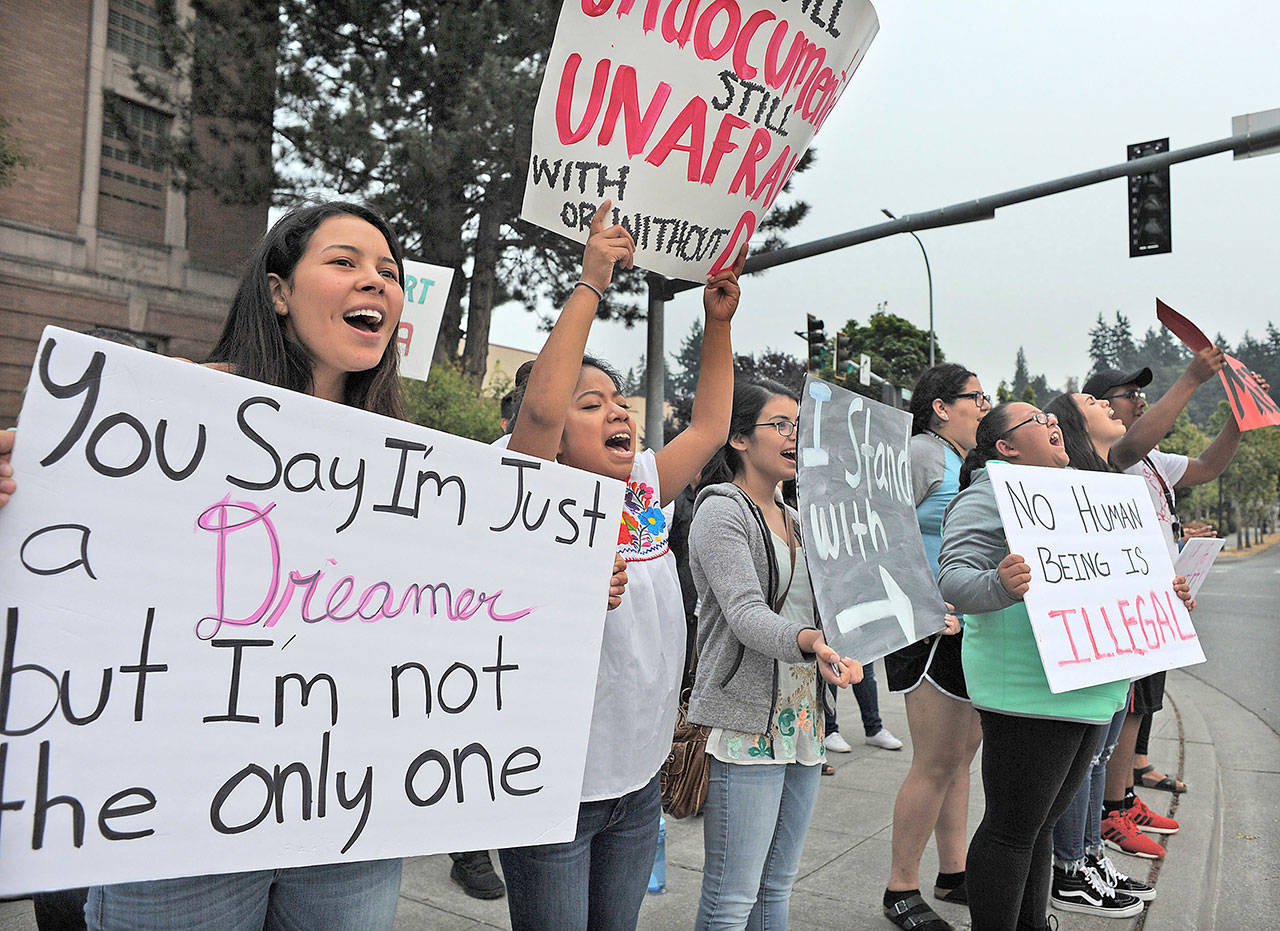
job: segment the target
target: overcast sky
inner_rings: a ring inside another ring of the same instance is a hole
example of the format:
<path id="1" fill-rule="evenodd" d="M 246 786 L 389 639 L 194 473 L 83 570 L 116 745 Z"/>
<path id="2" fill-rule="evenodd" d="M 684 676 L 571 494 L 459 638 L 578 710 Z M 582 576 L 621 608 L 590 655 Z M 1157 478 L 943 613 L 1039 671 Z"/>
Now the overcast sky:
<path id="1" fill-rule="evenodd" d="M 817 165 L 793 181 L 792 193 L 813 205 L 809 218 L 789 236 L 795 244 L 878 223 L 884 206 L 901 216 L 1121 162 L 1128 144 L 1168 136 L 1176 149 L 1229 136 L 1234 115 L 1280 107 L 1280 4 L 1232 2 L 955 2 L 951 0 L 875 0 L 881 28 L 849 89 L 814 142 Z M 1152 324 L 1157 295 L 1212 334 L 1220 330 L 1232 344 L 1248 331 L 1260 336 L 1269 320 L 1280 324 L 1280 153 L 1236 161 L 1227 153 L 1173 166 L 1171 178 L 1173 253 L 1129 259 L 1126 181 L 1121 179 L 999 210 L 993 220 L 920 233 L 933 270 L 936 337 L 949 358 L 975 369 L 989 392 L 1012 374 L 1016 349 L 1023 345 L 1032 374 L 1043 372 L 1055 386 L 1088 370 L 1088 330 L 1100 314 L 1126 313 L 1139 335 Z M 865 321 L 879 303 L 926 329 L 929 299 L 923 261 L 916 243 L 905 234 L 782 267 L 743 281 L 744 299 L 734 322 L 735 350 L 781 348 L 800 356 L 805 311 L 822 316 L 830 334 L 848 318 Z M 645 329 L 597 323 L 589 343 L 592 350 L 625 370 L 645 352 Z M 532 314 L 511 304 L 494 311 L 492 341 L 537 350 L 544 339 Z M 666 346 L 669 357 L 701 311 L 699 291 L 684 292 L 667 306 Z"/>

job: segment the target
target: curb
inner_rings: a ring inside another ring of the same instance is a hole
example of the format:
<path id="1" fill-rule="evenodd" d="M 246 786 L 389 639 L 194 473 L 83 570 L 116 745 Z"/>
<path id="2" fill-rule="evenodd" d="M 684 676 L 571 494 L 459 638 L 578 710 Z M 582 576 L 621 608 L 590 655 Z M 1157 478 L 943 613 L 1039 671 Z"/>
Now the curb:
<path id="1" fill-rule="evenodd" d="M 1194 679 L 1175 670 L 1170 672 L 1167 696 L 1178 723 L 1179 763 L 1177 776 L 1192 788 L 1186 795 L 1172 796 L 1167 811 L 1172 816 L 1177 813 L 1180 831 L 1168 839 L 1169 856 L 1152 867 L 1150 882 L 1157 885 L 1158 895 L 1135 927 L 1135 931 L 1207 931 L 1213 928 L 1217 904 L 1218 873 L 1222 844 L 1222 798 L 1217 753 L 1210 728 L 1194 697 L 1197 684 Z"/>

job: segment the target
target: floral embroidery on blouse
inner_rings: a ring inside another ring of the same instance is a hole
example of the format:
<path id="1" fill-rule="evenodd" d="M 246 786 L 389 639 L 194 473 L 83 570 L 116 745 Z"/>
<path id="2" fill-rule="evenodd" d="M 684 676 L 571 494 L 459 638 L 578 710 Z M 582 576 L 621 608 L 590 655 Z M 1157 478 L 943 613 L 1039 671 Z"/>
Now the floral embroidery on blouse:
<path id="1" fill-rule="evenodd" d="M 641 481 L 629 480 L 627 483 L 618 542 L 619 552 L 628 561 L 638 560 L 643 561 L 659 558 L 669 550 L 666 518 L 659 505 L 655 489 Z"/>
<path id="2" fill-rule="evenodd" d="M 816 690 L 821 684 L 814 664 L 782 664 L 778 700 L 767 733 L 751 734 L 720 729 L 722 741 L 718 747 L 709 747 L 719 758 L 731 760 L 776 760 L 782 762 L 825 758 L 824 738 L 825 722 L 819 708 L 815 704 Z"/>

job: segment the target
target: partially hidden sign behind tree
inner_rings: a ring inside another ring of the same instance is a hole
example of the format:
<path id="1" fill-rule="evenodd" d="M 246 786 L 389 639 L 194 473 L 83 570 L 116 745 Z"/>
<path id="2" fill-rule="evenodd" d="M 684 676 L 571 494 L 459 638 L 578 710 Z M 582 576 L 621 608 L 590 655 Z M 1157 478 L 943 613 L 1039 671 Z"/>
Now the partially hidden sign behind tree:
<path id="1" fill-rule="evenodd" d="M 583 243 L 596 208 L 607 197 L 614 201 L 613 221 L 627 226 L 637 243 L 636 264 L 667 276 L 697 281 L 731 263 L 740 244 L 749 240 L 852 78 L 879 26 L 869 0 L 800 3 L 781 0 L 715 0 L 709 3 L 652 0 L 564 0 L 536 109 L 522 218 Z"/>
<path id="2" fill-rule="evenodd" d="M 1159 522 L 1143 481 L 1139 476 L 1015 465 L 992 460 L 988 467 L 1010 551 L 1023 556 L 1033 575 L 1024 599 L 1050 690 L 1056 693 L 1204 662 L 1205 657 L 1189 614 L 1173 590 L 1174 570 L 1164 538 L 1167 532 Z"/>
<path id="3" fill-rule="evenodd" d="M 1240 429 L 1244 431 L 1266 426 L 1280 425 L 1280 406 L 1253 378 L 1247 365 L 1229 354 L 1224 353 L 1226 364 L 1219 372 L 1232 413 Z M 1157 318 L 1193 352 L 1210 345 L 1210 339 L 1191 321 L 1157 298 Z"/>
<path id="4" fill-rule="evenodd" d="M 826 638 L 834 648 L 864 664 L 944 629 L 945 607 L 926 556 L 914 507 L 908 450 L 911 421 L 910 415 L 809 376 L 805 382 L 800 411 L 797 487 L 806 558 Z"/>
<path id="5" fill-rule="evenodd" d="M 13 460 L 23 488 L 0 513 L 0 610 L 5 623 L 0 695 L 0 894 L 69 886 L 569 840 L 575 832 L 591 707 L 623 491 L 621 483 L 237 377 L 52 328 L 44 335 L 23 407 Z"/>
<path id="6" fill-rule="evenodd" d="M 404 307 L 396 335 L 396 342 L 399 355 L 399 372 L 402 377 L 427 381 L 441 324 L 453 277 L 453 269 L 412 260 L 405 260 Z"/>

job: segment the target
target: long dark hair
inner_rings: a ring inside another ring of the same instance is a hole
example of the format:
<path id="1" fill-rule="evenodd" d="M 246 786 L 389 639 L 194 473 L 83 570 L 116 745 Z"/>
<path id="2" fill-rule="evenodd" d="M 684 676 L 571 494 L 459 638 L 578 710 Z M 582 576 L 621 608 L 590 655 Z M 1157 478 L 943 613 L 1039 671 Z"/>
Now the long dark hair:
<path id="1" fill-rule="evenodd" d="M 985 467 L 989 460 L 1002 458 L 996 449 L 996 444 L 1009 427 L 1010 420 L 1009 411 L 1010 405 L 1018 402 L 1005 402 L 992 408 L 978 425 L 974 446 L 968 453 L 961 467 L 959 478 L 960 489 L 966 488 L 970 483 L 974 471 Z"/>
<path id="2" fill-rule="evenodd" d="M 1073 396 L 1067 392 L 1054 398 L 1044 407 L 1044 411 L 1055 415 L 1062 433 L 1065 448 L 1068 454 L 1070 467 L 1082 470 L 1108 472 L 1116 471 L 1106 460 L 1097 453 L 1089 434 L 1083 414 Z"/>
<path id="3" fill-rule="evenodd" d="M 741 435 L 749 435 L 754 432 L 762 409 L 773 398 L 781 396 L 799 401 L 794 392 L 779 383 L 764 378 L 755 381 L 735 383 L 733 395 L 731 420 L 727 439 L 720 449 L 716 451 L 701 472 L 699 490 L 713 484 L 733 481 L 742 467 L 741 452 L 731 446 L 732 438 Z"/>
<path id="4" fill-rule="evenodd" d="M 932 367 L 921 374 L 913 388 L 909 409 L 912 416 L 912 436 L 929 430 L 934 412 L 932 405 L 935 399 L 949 403 L 954 402 L 970 378 L 976 377 L 975 373 L 956 363 L 944 363 Z"/>
<path id="5" fill-rule="evenodd" d="M 370 222 L 384 237 L 396 264 L 400 282 L 404 281 L 403 255 L 397 238 L 381 215 L 362 205 L 337 200 L 293 209 L 274 224 L 250 256 L 219 340 L 206 361 L 227 363 L 235 374 L 290 390 L 309 393 L 313 384 L 312 360 L 306 348 L 289 334 L 284 317 L 276 313 L 268 275 L 290 280 L 316 229 L 329 217 L 348 215 Z M 378 365 L 366 371 L 350 373 L 346 379 L 344 404 L 403 419 L 403 390 L 398 374 L 398 355 L 394 337 L 388 344 Z"/>

